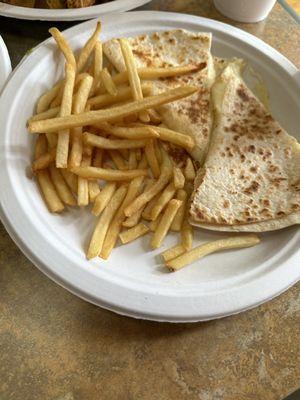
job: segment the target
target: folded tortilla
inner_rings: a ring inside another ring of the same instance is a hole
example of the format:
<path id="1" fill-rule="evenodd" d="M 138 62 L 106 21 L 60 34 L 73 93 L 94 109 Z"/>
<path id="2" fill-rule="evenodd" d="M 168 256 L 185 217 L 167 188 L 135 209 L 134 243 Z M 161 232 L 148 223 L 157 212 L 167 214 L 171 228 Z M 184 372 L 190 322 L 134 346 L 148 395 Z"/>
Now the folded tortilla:
<path id="1" fill-rule="evenodd" d="M 191 222 L 195 225 L 209 229 L 227 231 L 249 231 L 254 232 L 274 230 L 300 223 L 300 145 L 293 136 L 288 135 L 269 113 L 263 105 L 253 94 L 231 66 L 230 64 L 219 77 L 212 89 L 212 97 L 214 105 L 215 117 L 214 128 L 209 149 L 204 167 L 199 171 L 195 181 L 195 188 L 192 198 L 190 213 Z"/>
<path id="2" fill-rule="evenodd" d="M 214 67 L 212 57 L 210 53 L 211 43 L 211 33 L 195 33 L 182 30 L 172 30 L 161 32 L 155 32 L 149 35 L 141 35 L 137 37 L 128 39 L 133 50 L 137 67 L 170 67 L 188 65 L 198 66 L 199 70 L 195 72 L 176 77 L 152 80 L 153 93 L 158 93 L 182 85 L 193 85 L 199 87 L 199 91 L 187 98 L 166 105 L 159 108 L 163 121 L 169 128 L 189 135 L 195 139 L 196 147 L 190 152 L 196 161 L 203 162 L 208 147 L 212 123 L 210 104 L 210 91 L 214 78 Z M 114 39 L 103 44 L 103 49 L 106 56 L 119 72 L 126 70 L 118 40 Z"/>

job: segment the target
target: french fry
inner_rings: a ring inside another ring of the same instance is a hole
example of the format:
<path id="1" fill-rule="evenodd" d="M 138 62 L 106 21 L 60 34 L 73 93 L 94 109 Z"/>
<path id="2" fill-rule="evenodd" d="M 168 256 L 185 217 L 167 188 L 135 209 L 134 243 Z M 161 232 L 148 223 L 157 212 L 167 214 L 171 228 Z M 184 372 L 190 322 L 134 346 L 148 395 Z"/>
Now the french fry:
<path id="1" fill-rule="evenodd" d="M 85 66 L 90 55 L 94 49 L 95 46 L 98 40 L 98 37 L 100 33 L 101 29 L 101 23 L 97 22 L 96 28 L 94 32 L 87 42 L 81 51 L 81 52 L 78 58 L 77 65 L 77 73 L 81 72 Z"/>
<path id="2" fill-rule="evenodd" d="M 159 141 L 155 141 L 155 147 L 156 157 L 160 165 L 162 162 L 162 157 L 160 149 L 158 142 Z"/>
<path id="3" fill-rule="evenodd" d="M 149 226 L 149 228 L 151 232 L 156 232 L 154 231 L 158 228 L 157 227 L 159 224 L 162 217 L 162 215 L 159 215 L 157 219 L 152 221 L 150 221 Z"/>
<path id="4" fill-rule="evenodd" d="M 195 145 L 195 143 L 193 139 L 189 136 L 161 126 L 153 126 L 153 129 L 160 135 L 160 139 L 164 141 L 167 141 L 174 144 L 182 147 L 189 151 L 193 149 Z"/>
<path id="5" fill-rule="evenodd" d="M 66 64 L 66 75 L 65 84 L 64 88 L 62 101 L 59 115 L 62 117 L 67 116 L 71 114 L 72 106 L 73 88 L 74 90 L 75 72 L 74 67 L 70 64 Z M 58 138 L 56 150 L 56 168 L 66 168 L 68 163 L 69 143 L 69 130 L 61 130 L 58 134 Z"/>
<path id="6" fill-rule="evenodd" d="M 154 178 L 158 178 L 160 174 L 160 169 L 158 161 L 156 157 L 156 154 L 154 140 L 148 140 L 145 147 L 145 154 L 149 165 L 152 172 Z"/>
<path id="7" fill-rule="evenodd" d="M 88 181 L 86 178 L 79 176 L 78 179 L 77 203 L 80 206 L 85 206 L 89 204 L 89 188 Z M 91 146 L 86 144 L 83 148 L 83 151 L 81 165 L 82 168 L 86 168 L 90 166 L 92 158 L 92 148 Z"/>
<path id="8" fill-rule="evenodd" d="M 131 149 L 129 155 L 128 165 L 129 169 L 135 169 L 137 168 L 137 164 L 136 153 L 135 149 Z"/>
<path id="9" fill-rule="evenodd" d="M 147 125 L 141 126 L 116 126 L 110 125 L 106 123 L 107 124 L 98 124 L 95 126 L 115 136 L 126 139 L 139 139 L 158 138 L 159 134 L 152 129 L 151 126 L 145 126 Z"/>
<path id="10" fill-rule="evenodd" d="M 119 170 L 120 170 L 124 171 L 129 169 L 129 168 L 127 164 L 124 159 L 117 150 L 108 150 L 108 152 L 113 162 Z"/>
<path id="11" fill-rule="evenodd" d="M 148 226 L 142 223 L 139 223 L 139 224 L 127 230 L 120 233 L 119 236 L 120 239 L 123 244 L 125 244 L 135 240 L 140 237 L 146 234 L 149 230 Z"/>
<path id="12" fill-rule="evenodd" d="M 184 175 L 187 181 L 194 181 L 195 177 L 195 170 L 191 159 L 189 158 L 187 158 L 186 165 L 184 169 Z"/>
<path id="13" fill-rule="evenodd" d="M 222 239 L 206 243 L 196 247 L 193 249 L 173 259 L 166 262 L 166 266 L 168 267 L 170 271 L 176 271 L 195 261 L 200 259 L 207 255 L 218 251 L 232 249 L 251 247 L 259 243 L 260 241 L 259 237 L 253 234 L 249 234 L 249 235 L 229 237 L 225 239 Z"/>
<path id="14" fill-rule="evenodd" d="M 66 62 L 72 66 L 75 71 L 76 69 L 76 61 L 72 50 L 65 38 L 57 28 L 54 27 L 49 29 L 49 32 L 55 40 L 58 46 L 65 56 Z"/>
<path id="15" fill-rule="evenodd" d="M 175 194 L 176 190 L 173 182 L 172 182 L 168 184 L 168 185 L 164 190 L 159 198 L 157 202 L 154 206 L 151 211 L 151 217 L 150 215 L 151 220 L 155 220 L 162 211 L 173 197 Z"/>
<path id="16" fill-rule="evenodd" d="M 103 149 L 98 148 L 94 150 L 96 151 L 95 152 L 92 164 L 95 167 L 102 167 L 103 155 Z"/>
<path id="17" fill-rule="evenodd" d="M 181 243 L 184 248 L 188 251 L 192 248 L 193 238 L 193 228 L 188 221 L 187 218 L 184 218 L 182 223 L 181 232 Z"/>
<path id="18" fill-rule="evenodd" d="M 181 255 L 186 252 L 186 251 L 183 246 L 179 245 L 177 245 L 164 251 L 161 255 L 163 258 L 165 262 L 166 262 L 175 258 Z"/>
<path id="19" fill-rule="evenodd" d="M 83 141 L 87 144 L 91 145 L 98 148 L 118 150 L 123 149 L 129 149 L 143 147 L 146 145 L 146 141 L 143 139 L 130 140 L 122 139 L 115 139 L 115 140 L 104 138 L 100 136 L 95 135 L 88 132 L 84 132 L 83 135 Z"/>
<path id="20" fill-rule="evenodd" d="M 100 192 L 99 183 L 96 181 L 88 181 L 88 186 L 89 198 L 90 202 L 92 202 L 93 203 Z"/>
<path id="21" fill-rule="evenodd" d="M 150 243 L 153 249 L 158 248 L 160 247 L 166 235 L 167 234 L 171 224 L 182 202 L 181 201 L 176 199 L 172 199 L 169 203 L 165 210 L 157 227 L 154 233 Z"/>
<path id="22" fill-rule="evenodd" d="M 32 169 L 35 173 L 35 171 L 47 168 L 55 159 L 56 149 L 54 148 L 48 152 L 43 154 L 33 162 Z"/>
<path id="23" fill-rule="evenodd" d="M 77 194 L 78 186 L 78 177 L 74 174 L 69 171 L 70 170 L 65 169 L 61 169 L 60 171 L 62 175 L 69 187 L 72 191 L 73 193 Z"/>
<path id="24" fill-rule="evenodd" d="M 57 192 L 59 196 L 63 203 L 64 203 L 71 206 L 75 206 L 76 205 L 76 201 L 71 191 L 65 181 L 59 170 L 52 164 L 49 168 L 51 178 Z"/>
<path id="25" fill-rule="evenodd" d="M 98 40 L 95 45 L 94 52 L 94 56 L 93 75 L 94 79 L 93 84 L 91 91 L 92 95 L 96 90 L 100 81 L 100 78 L 101 72 L 103 68 L 103 54 L 102 43 Z"/>
<path id="26" fill-rule="evenodd" d="M 172 170 L 171 165 L 164 161 L 161 170 L 161 174 L 159 178 L 153 185 L 150 189 L 143 193 L 134 200 L 125 210 L 125 214 L 128 218 L 146 204 L 166 186 L 170 179 L 172 174 Z"/>
<path id="27" fill-rule="evenodd" d="M 40 97 L 38 101 L 36 110 L 37 114 L 37 115 L 43 113 L 48 110 L 50 105 L 53 100 L 58 94 L 61 88 L 61 82 L 59 82 L 52 87 L 52 88 L 47 91 L 42 95 Z M 53 116 L 49 117 L 50 118 Z"/>
<path id="28" fill-rule="evenodd" d="M 139 176 L 147 176 L 147 169 L 138 169 L 125 171 L 121 171 L 112 169 L 106 169 L 89 166 L 87 167 L 77 167 L 71 168 L 71 172 L 72 172 L 81 177 L 89 179 L 101 179 L 107 181 L 124 181 L 131 180 Z"/>
<path id="29" fill-rule="evenodd" d="M 174 166 L 173 169 L 173 177 L 174 185 L 176 189 L 182 189 L 184 186 L 185 182 L 185 178 L 180 168 L 176 166 Z"/>
<path id="30" fill-rule="evenodd" d="M 91 76 L 87 75 L 80 83 L 78 90 L 74 98 L 73 107 L 73 114 L 79 114 L 83 112 L 86 106 L 88 97 L 93 83 L 93 79 Z M 76 127 L 71 132 L 71 146 L 69 159 L 69 163 L 70 167 L 77 167 L 81 165 L 83 147 L 82 140 L 82 127 Z"/>
<path id="31" fill-rule="evenodd" d="M 159 68 L 148 67 L 142 68 L 138 68 L 138 74 L 141 80 L 153 80 L 170 77 L 183 75 L 189 73 L 199 70 L 199 67 L 195 66 L 190 66 L 186 66 Z M 112 77 L 115 84 L 118 85 L 124 84 L 128 82 L 128 72 L 124 71 L 117 74 Z M 104 89 L 102 88 L 98 88 L 98 93 L 103 93 Z"/>
<path id="32" fill-rule="evenodd" d="M 52 182 L 49 173 L 47 169 L 42 169 L 44 170 L 39 170 L 36 175 L 40 189 L 43 195 L 43 197 L 48 208 L 51 213 L 58 213 L 63 211 L 64 210 L 64 206 L 58 195 Z"/>
<path id="33" fill-rule="evenodd" d="M 157 111 L 153 109 L 149 109 L 148 112 L 150 119 L 150 121 L 154 124 L 159 124 L 163 121 L 162 120 L 160 116 Z"/>
<path id="34" fill-rule="evenodd" d="M 103 259 L 107 259 L 116 243 L 119 234 L 121 230 L 122 224 L 125 219 L 124 209 L 131 203 L 136 196 L 139 191 L 143 181 L 143 177 L 137 177 L 130 182 L 126 196 L 122 204 L 116 214 L 107 233 L 100 255 Z"/>
<path id="35" fill-rule="evenodd" d="M 119 87 L 116 95 L 112 95 L 108 93 L 106 93 L 93 97 L 92 97 L 88 100 L 88 104 L 90 104 L 93 109 L 97 109 L 105 107 L 129 100 L 132 98 L 132 94 L 131 89 L 130 87 Z M 149 96 L 151 92 L 151 87 L 148 83 L 143 83 L 141 87 L 142 87 L 142 91 L 145 96 Z"/>
<path id="36" fill-rule="evenodd" d="M 108 182 L 100 192 L 96 198 L 92 209 L 92 213 L 98 217 L 105 208 L 111 199 L 115 191 L 117 186 L 115 182 Z"/>
<path id="37" fill-rule="evenodd" d="M 57 107 L 55 108 L 51 108 L 37 114 L 36 114 L 29 119 L 28 122 L 35 121 L 43 120 L 46 119 L 55 117 L 58 115 L 60 108 L 61 107 Z"/>
<path id="38" fill-rule="evenodd" d="M 141 87 L 141 84 L 134 58 L 130 45 L 127 39 L 119 39 L 120 46 L 126 67 L 128 75 L 128 77 L 134 100 L 143 100 L 143 95 Z M 148 112 L 145 110 L 143 110 L 138 113 L 141 121 L 145 122 L 149 122 L 150 118 Z"/>
<path id="39" fill-rule="evenodd" d="M 182 201 L 182 204 L 174 218 L 170 228 L 171 231 L 175 231 L 179 232 L 181 230 L 184 218 L 186 211 L 187 199 L 188 195 L 184 189 L 180 189 L 177 191 L 177 195 L 176 197 L 177 199 Z"/>
<path id="40" fill-rule="evenodd" d="M 151 215 L 153 207 L 157 204 L 161 195 L 161 191 L 155 195 L 146 205 L 143 210 L 142 215 L 143 219 L 150 221 L 151 221 Z M 153 186 L 155 183 L 154 181 Z"/>
<path id="41" fill-rule="evenodd" d="M 116 87 L 109 72 L 108 72 L 107 68 L 105 68 L 100 71 L 100 78 L 107 92 L 111 95 L 115 97 L 116 97 L 118 92 Z"/>
<path id="42" fill-rule="evenodd" d="M 111 200 L 101 215 L 96 226 L 91 239 L 87 253 L 87 258 L 90 259 L 96 257 L 100 254 L 103 245 L 105 241 L 106 234 L 109 229 L 111 221 L 113 220 L 114 216 L 122 203 L 127 191 L 127 187 L 123 185 L 118 188 L 112 197 Z"/>
<path id="43" fill-rule="evenodd" d="M 39 134 L 37 138 L 36 139 L 35 143 L 34 156 L 35 160 L 39 159 L 40 157 L 46 153 L 48 149 L 47 140 L 44 134 Z"/>
<path id="44" fill-rule="evenodd" d="M 187 86 L 170 89 L 165 92 L 152 96 L 147 97 L 140 101 L 136 101 L 109 109 L 85 112 L 81 114 L 54 118 L 41 121 L 34 121 L 29 123 L 29 133 L 42 133 L 55 132 L 61 130 L 87 125 L 94 125 L 101 122 L 110 121 L 133 114 L 134 113 L 147 109 L 159 106 L 188 96 L 196 92 L 198 88 Z M 157 127 L 153 127 L 155 130 Z"/>

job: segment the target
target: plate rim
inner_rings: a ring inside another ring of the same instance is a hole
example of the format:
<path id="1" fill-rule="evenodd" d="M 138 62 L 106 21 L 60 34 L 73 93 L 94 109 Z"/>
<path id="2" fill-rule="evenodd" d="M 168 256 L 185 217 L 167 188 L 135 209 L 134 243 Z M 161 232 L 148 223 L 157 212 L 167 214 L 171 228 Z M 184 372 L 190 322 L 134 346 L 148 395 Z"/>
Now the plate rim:
<path id="1" fill-rule="evenodd" d="M 0 3 L 0 15 L 10 18 L 14 18 L 28 20 L 53 21 L 75 21 L 86 20 L 96 18 L 103 14 L 111 13 L 124 12 L 145 5 L 152 0 L 110 0 L 108 3 L 100 4 L 88 7 L 77 9 L 41 9 L 22 7 L 3 3 Z"/>
<path id="2" fill-rule="evenodd" d="M 5 86 L 9 79 L 9 76 L 12 70 L 11 61 L 7 47 L 1 35 L 0 36 L 0 54 L 2 57 L 0 61 L 2 66 L 3 66 L 4 77 L 3 82 L 0 82 L 0 96 L 3 90 L 4 90 Z"/>
<path id="3" fill-rule="evenodd" d="M 290 281 L 283 287 L 274 294 L 260 300 L 258 300 L 251 304 L 232 311 L 224 312 L 219 315 L 214 315 L 207 317 L 201 317 L 199 314 L 187 317 L 181 316 L 177 318 L 173 315 L 165 316 L 167 315 L 153 314 L 139 311 L 115 305 L 102 300 L 96 299 L 90 294 L 66 281 L 60 276 L 55 275 L 53 271 L 28 249 L 26 245 L 18 235 L 8 219 L 7 219 L 1 201 L 0 208 L 1 218 L 5 227 L 12 238 L 25 255 L 46 275 L 59 284 L 74 294 L 92 303 L 120 314 L 138 318 L 160 321 L 179 322 L 193 322 L 212 319 L 219 318 L 241 312 L 247 309 L 253 308 L 262 303 L 275 297 L 297 282 L 300 277 L 298 276 L 294 281 Z M 296 73 L 298 70 L 291 62 L 273 48 L 254 36 L 231 26 L 220 22 L 201 17 L 193 16 L 185 14 L 181 14 L 164 12 L 154 12 L 157 16 L 174 18 L 175 22 L 177 18 L 183 19 L 183 17 L 201 24 L 212 24 L 218 27 L 230 27 L 231 31 L 233 29 L 255 42 L 260 41 L 273 55 L 277 53 L 280 57 L 281 61 L 291 73 Z M 126 14 L 134 18 L 141 19 L 150 15 L 153 20 L 153 11 L 139 11 Z M 65 33 L 70 34 L 80 29 L 83 24 L 79 24 L 66 30 Z M 30 55 L 29 55 L 17 66 L 9 80 L 10 81 L 21 66 Z M 114 20 L 114 15 L 102 17 L 102 19 Z M 33 51 L 48 42 L 51 37 L 37 46 Z M 300 252 L 295 252 L 293 256 L 298 258 Z M 94 22 L 93 21 L 84 22 L 85 26 Z"/>

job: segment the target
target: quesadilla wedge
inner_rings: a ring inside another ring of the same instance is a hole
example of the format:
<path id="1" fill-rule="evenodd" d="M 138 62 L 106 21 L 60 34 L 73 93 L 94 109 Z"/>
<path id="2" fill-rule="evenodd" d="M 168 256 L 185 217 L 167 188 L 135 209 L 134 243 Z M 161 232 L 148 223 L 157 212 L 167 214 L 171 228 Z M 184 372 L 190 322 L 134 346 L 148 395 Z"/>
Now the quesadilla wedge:
<path id="1" fill-rule="evenodd" d="M 198 71 L 180 76 L 155 80 L 151 81 L 154 94 L 182 85 L 191 85 L 199 87 L 199 91 L 186 99 L 180 100 L 159 108 L 159 112 L 165 125 L 174 130 L 190 135 L 195 141 L 196 145 L 191 152 L 192 156 L 201 163 L 205 156 L 208 146 L 212 122 L 210 106 L 210 90 L 214 77 L 214 64 L 210 53 L 211 43 L 211 33 L 195 33 L 182 30 L 174 30 L 162 32 L 156 32 L 149 35 L 141 35 L 137 37 L 128 39 L 134 54 L 137 67 L 170 67 L 188 65 L 198 66 Z M 103 50 L 106 56 L 116 69 L 121 72 L 126 70 L 125 65 L 119 43 L 115 38 L 103 44 Z"/>
<path id="2" fill-rule="evenodd" d="M 235 72 L 234 68 L 229 65 L 216 81 L 212 89 L 212 97 L 214 105 L 215 117 L 214 128 L 208 153 L 204 167 L 200 169 L 196 178 L 190 211 L 191 223 L 209 229 L 227 231 L 245 231 L 254 232 L 274 230 L 300 223 L 300 144 L 283 130 Z"/>

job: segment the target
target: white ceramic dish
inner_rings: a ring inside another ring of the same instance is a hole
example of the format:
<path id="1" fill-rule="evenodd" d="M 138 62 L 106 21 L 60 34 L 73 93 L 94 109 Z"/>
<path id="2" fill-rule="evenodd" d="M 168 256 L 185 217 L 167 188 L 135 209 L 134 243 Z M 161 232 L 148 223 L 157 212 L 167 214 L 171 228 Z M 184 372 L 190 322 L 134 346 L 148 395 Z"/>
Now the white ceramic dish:
<path id="1" fill-rule="evenodd" d="M 152 0 L 112 0 L 105 3 L 83 8 L 67 9 L 41 9 L 22 7 L 6 4 L 0 2 L 0 15 L 20 19 L 38 20 L 59 21 L 87 20 L 89 19 L 96 18 L 105 14 L 110 13 L 122 12 L 134 9 L 147 3 Z"/>
<path id="2" fill-rule="evenodd" d="M 278 232 L 262 235 L 262 243 L 254 248 L 213 254 L 176 273 L 169 273 L 161 266 L 157 255 L 164 249 L 176 243 L 175 237 L 168 238 L 160 251 L 149 251 L 147 237 L 128 245 L 115 249 L 109 261 L 95 260 L 89 262 L 85 259 L 84 250 L 94 226 L 93 219 L 86 210 L 72 210 L 62 215 L 49 214 L 40 196 L 35 182 L 26 177 L 25 171 L 31 161 L 33 137 L 26 132 L 26 120 L 32 113 L 39 95 L 59 78 L 62 68 L 62 62 L 57 69 L 57 62 L 62 59 L 50 38 L 31 52 L 15 70 L 2 95 L 0 122 L 2 128 L 0 160 L 1 166 L 0 196 L 2 220 L 11 236 L 31 261 L 48 276 L 75 294 L 99 306 L 130 316 L 162 321 L 182 322 L 212 319 L 239 312 L 263 303 L 287 289 L 300 278 L 299 231 L 296 226 Z M 242 31 L 218 22 L 189 15 L 155 12 L 134 12 L 116 16 L 110 15 L 102 18 L 103 28 L 102 36 L 103 40 L 122 35 L 132 35 L 164 29 L 181 28 L 198 31 L 210 31 L 214 34 L 213 53 L 220 56 L 242 56 L 262 75 L 270 90 L 272 112 L 292 135 L 299 135 L 300 87 L 295 78 L 297 70 L 286 58 L 261 41 Z M 94 29 L 95 21 L 89 21 L 64 32 L 74 49 L 80 47 Z M 195 241 L 202 242 L 227 235 L 200 230 Z"/>
<path id="3" fill-rule="evenodd" d="M 6 82 L 11 71 L 11 63 L 7 48 L 1 36 L 0 37 L 0 94 Z"/>

